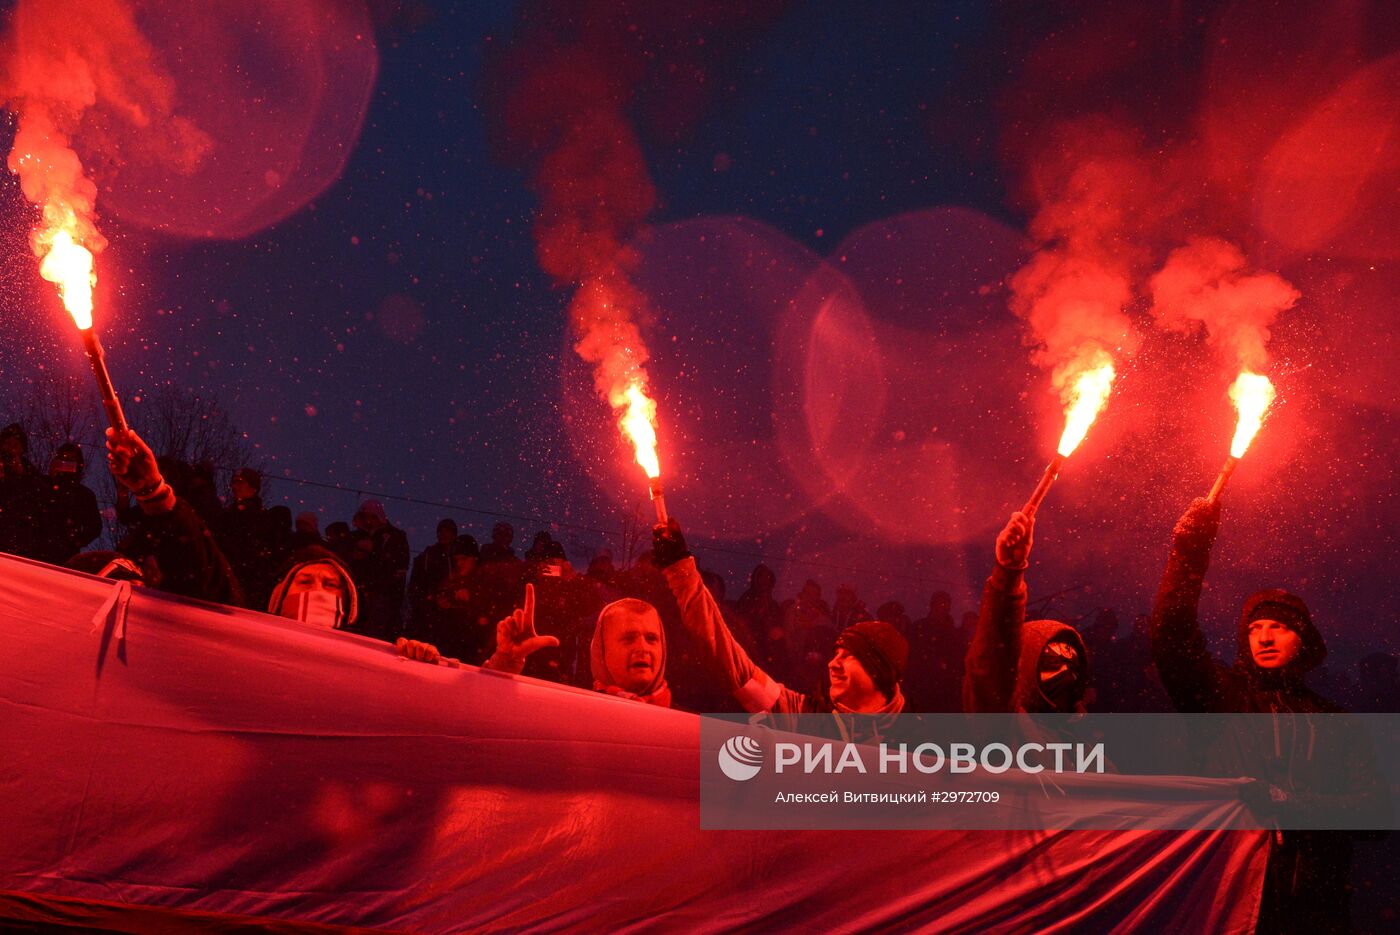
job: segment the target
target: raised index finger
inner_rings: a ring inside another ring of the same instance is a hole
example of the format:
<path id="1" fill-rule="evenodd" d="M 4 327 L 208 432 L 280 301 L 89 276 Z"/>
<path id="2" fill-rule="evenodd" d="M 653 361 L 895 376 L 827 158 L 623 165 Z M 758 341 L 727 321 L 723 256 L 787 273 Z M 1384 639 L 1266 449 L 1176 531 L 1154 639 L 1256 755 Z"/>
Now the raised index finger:
<path id="1" fill-rule="evenodd" d="M 527 583 L 525 587 L 524 616 L 528 626 L 533 627 L 535 607 L 535 591 L 532 583 Z"/>

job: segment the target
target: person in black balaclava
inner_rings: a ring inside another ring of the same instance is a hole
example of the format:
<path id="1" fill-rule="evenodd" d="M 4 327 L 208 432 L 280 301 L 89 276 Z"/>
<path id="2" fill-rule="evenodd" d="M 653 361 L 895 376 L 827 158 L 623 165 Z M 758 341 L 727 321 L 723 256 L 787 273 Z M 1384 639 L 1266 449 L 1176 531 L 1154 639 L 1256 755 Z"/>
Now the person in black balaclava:
<path id="1" fill-rule="evenodd" d="M 1083 711 L 1089 676 L 1089 661 L 1082 638 L 1072 626 L 1053 620 L 1025 620 L 1027 590 L 1024 580 L 1033 537 L 1034 518 L 1016 511 L 996 540 L 994 570 L 985 585 L 976 628 L 967 654 L 963 686 L 963 707 L 966 712 L 985 713 L 1007 712 L 1070 713 Z"/>
<path id="2" fill-rule="evenodd" d="M 1282 589 L 1263 590 L 1246 599 L 1236 629 L 1237 654 L 1228 668 L 1212 659 L 1197 614 L 1211 549 L 1220 524 L 1220 506 L 1203 498 L 1194 501 L 1175 527 L 1172 548 L 1153 611 L 1150 636 L 1153 661 L 1175 709 L 1184 713 L 1239 712 L 1269 715 L 1257 735 L 1247 726 L 1209 734 L 1204 755 L 1206 769 L 1214 775 L 1257 777 L 1244 793 L 1255 815 L 1285 827 L 1304 818 L 1315 827 L 1332 817 L 1351 825 L 1346 815 L 1379 816 L 1388 812 L 1388 802 L 1368 742 L 1351 729 L 1313 716 L 1343 713 L 1344 709 L 1308 688 L 1304 677 L 1324 660 L 1327 648 L 1303 599 Z M 1270 835 L 1270 849 L 1257 932 L 1351 932 L 1348 883 L 1352 856 L 1351 831 L 1282 830 Z"/>

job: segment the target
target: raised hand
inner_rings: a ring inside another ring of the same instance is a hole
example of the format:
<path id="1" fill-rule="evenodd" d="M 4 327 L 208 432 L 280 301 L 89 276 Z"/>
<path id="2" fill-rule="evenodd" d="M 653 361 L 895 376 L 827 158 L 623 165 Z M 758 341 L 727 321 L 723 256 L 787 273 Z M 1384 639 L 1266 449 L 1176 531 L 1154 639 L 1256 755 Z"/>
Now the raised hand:
<path id="1" fill-rule="evenodd" d="M 530 655 L 538 650 L 559 645 L 559 641 L 555 636 L 537 634 L 535 626 L 535 594 L 533 584 L 526 583 L 524 606 L 501 620 L 497 625 L 496 648 L 491 658 L 486 661 L 484 668 L 519 674 Z"/>
<path id="2" fill-rule="evenodd" d="M 653 563 L 659 568 L 664 569 L 690 556 L 682 531 L 676 520 L 672 516 L 666 524 L 657 524 L 653 530 Z"/>
<path id="3" fill-rule="evenodd" d="M 1178 546 L 1190 549 L 1209 550 L 1215 539 L 1219 529 L 1221 515 L 1220 500 L 1212 501 L 1204 497 L 1194 499 L 1186 511 L 1178 521 L 1174 529 L 1174 539 Z"/>
<path id="4" fill-rule="evenodd" d="M 152 514 L 166 512 L 174 507 L 176 498 L 162 476 L 152 449 L 131 429 L 121 432 L 109 427 L 106 431 L 107 460 L 110 471 L 123 489 L 131 492 L 140 503 L 143 511 Z"/>
<path id="5" fill-rule="evenodd" d="M 1032 546 L 1034 518 L 1019 511 L 1012 514 L 1006 526 L 997 537 L 995 549 L 997 563 L 1008 569 L 1023 570 L 1028 567 L 1028 558 Z"/>

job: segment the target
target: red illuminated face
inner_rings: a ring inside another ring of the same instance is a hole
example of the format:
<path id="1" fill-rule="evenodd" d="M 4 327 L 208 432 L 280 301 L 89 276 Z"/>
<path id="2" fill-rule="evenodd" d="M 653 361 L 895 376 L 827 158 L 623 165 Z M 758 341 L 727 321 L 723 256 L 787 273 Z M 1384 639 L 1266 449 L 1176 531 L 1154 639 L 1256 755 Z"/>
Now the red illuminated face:
<path id="1" fill-rule="evenodd" d="M 1260 668 L 1269 669 L 1283 668 L 1296 659 L 1302 649 L 1302 638 L 1282 622 L 1269 619 L 1259 619 L 1251 622 L 1248 626 L 1248 637 L 1253 660 Z"/>
<path id="2" fill-rule="evenodd" d="M 844 649 L 838 647 L 827 668 L 830 686 L 829 694 L 832 701 L 858 712 L 872 712 L 883 708 L 888 700 L 875 686 L 871 677 L 860 661 Z"/>
<path id="3" fill-rule="evenodd" d="M 662 662 L 662 623 L 655 611 L 639 613 L 621 609 L 610 613 L 603 630 L 603 649 L 605 666 L 620 688 L 627 692 L 641 693 L 647 690 L 655 680 Z"/>
<path id="4" fill-rule="evenodd" d="M 296 596 L 309 591 L 329 591 L 343 597 L 343 579 L 339 571 L 328 563 L 319 562 L 305 566 L 298 571 L 289 585 L 284 599 L 279 606 L 279 613 L 284 616 L 295 618 Z"/>

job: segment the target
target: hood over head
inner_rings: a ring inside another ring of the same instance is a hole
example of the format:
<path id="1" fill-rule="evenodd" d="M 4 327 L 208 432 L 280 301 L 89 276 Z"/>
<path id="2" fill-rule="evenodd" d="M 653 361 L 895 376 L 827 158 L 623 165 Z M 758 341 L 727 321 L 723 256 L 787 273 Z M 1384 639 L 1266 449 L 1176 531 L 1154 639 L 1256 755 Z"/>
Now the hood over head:
<path id="1" fill-rule="evenodd" d="M 660 629 L 660 654 L 653 681 L 641 693 L 631 693 L 617 685 L 617 680 L 607 667 L 604 649 L 604 629 L 610 619 L 620 611 L 636 613 L 646 612 L 657 613 L 653 606 L 636 598 L 624 598 L 606 605 L 599 613 L 590 645 L 590 663 L 594 690 L 636 699 L 662 707 L 671 707 L 671 694 L 665 678 L 667 647 L 664 624 Z"/>
<path id="2" fill-rule="evenodd" d="M 284 569 L 279 581 L 272 591 L 267 610 L 269 614 L 280 616 L 289 589 L 298 572 L 309 565 L 322 564 L 329 565 L 338 573 L 348 597 L 348 603 L 342 607 L 340 618 L 337 622 L 336 629 L 343 629 L 354 623 L 358 615 L 358 599 L 357 590 L 348 569 L 333 552 L 319 545 L 310 545 L 296 551 Z"/>
<path id="3" fill-rule="evenodd" d="M 1079 632 L 1072 626 L 1055 620 L 1039 619 L 1026 621 L 1023 625 L 1017 671 L 1017 684 L 1014 702 L 1016 710 L 1041 713 L 1061 711 L 1045 692 L 1040 677 L 1040 659 L 1047 645 L 1053 641 L 1063 641 L 1078 655 L 1080 704 L 1075 704 L 1074 709 L 1082 707 L 1083 694 L 1087 690 L 1090 670 L 1088 654 Z"/>

